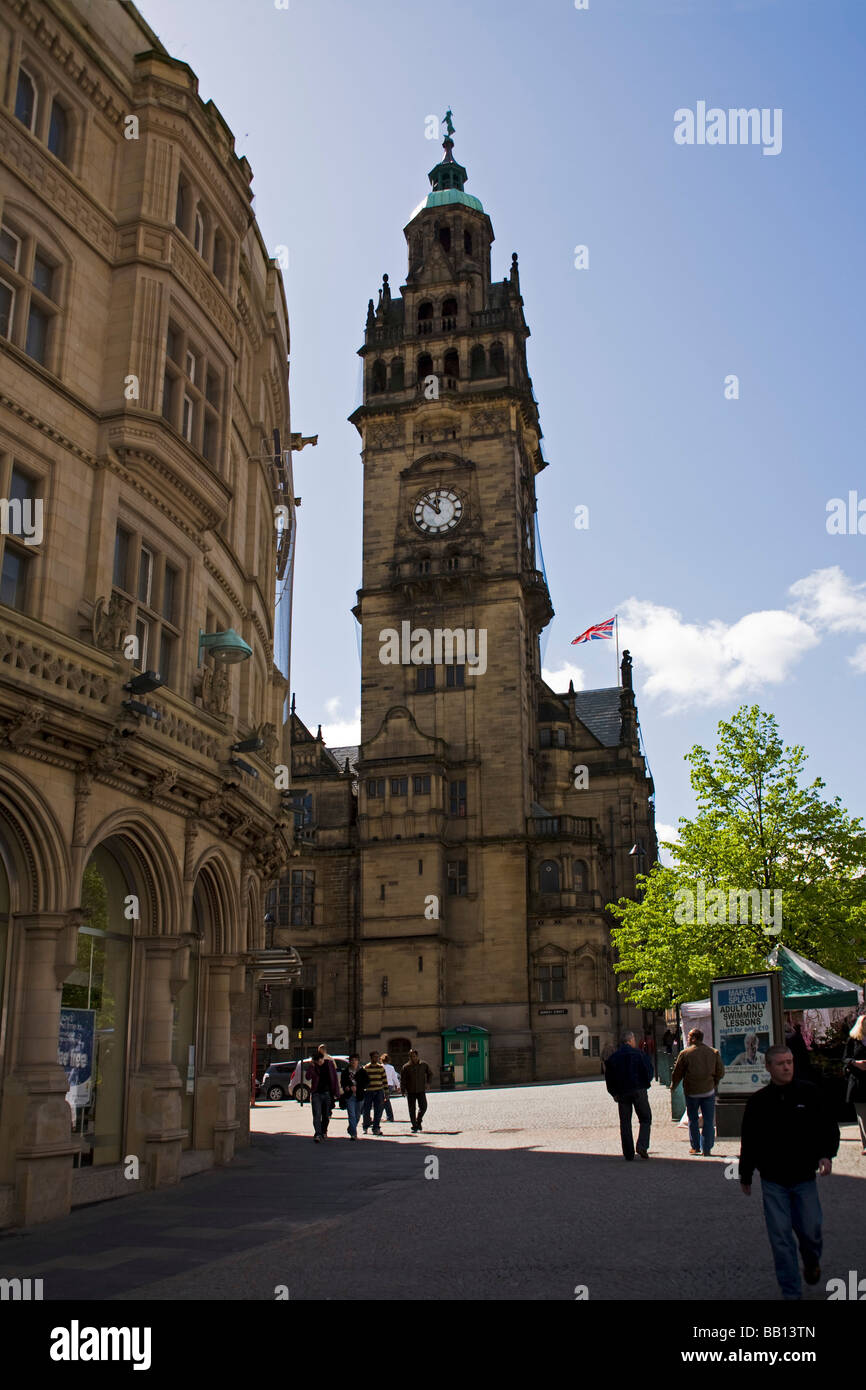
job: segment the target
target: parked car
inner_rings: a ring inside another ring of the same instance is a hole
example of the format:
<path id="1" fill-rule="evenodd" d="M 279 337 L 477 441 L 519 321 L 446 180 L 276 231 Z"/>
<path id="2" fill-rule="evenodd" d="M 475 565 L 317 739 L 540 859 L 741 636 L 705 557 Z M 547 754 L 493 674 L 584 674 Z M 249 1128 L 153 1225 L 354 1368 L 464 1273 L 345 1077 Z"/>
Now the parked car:
<path id="1" fill-rule="evenodd" d="M 307 1066 L 313 1061 L 312 1057 L 307 1057 L 303 1062 L 294 1064 L 287 1089 L 290 1097 L 301 1103 L 308 1103 L 310 1099 L 310 1087 L 304 1076 Z M 348 1055 L 332 1055 L 331 1059 L 335 1064 L 338 1076 L 344 1067 L 348 1065 Z"/>
<path id="2" fill-rule="evenodd" d="M 289 1094 L 289 1081 L 297 1065 L 297 1061 L 278 1061 L 271 1063 L 265 1071 L 261 1083 L 261 1090 L 265 1098 L 272 1101 L 284 1100 Z"/>

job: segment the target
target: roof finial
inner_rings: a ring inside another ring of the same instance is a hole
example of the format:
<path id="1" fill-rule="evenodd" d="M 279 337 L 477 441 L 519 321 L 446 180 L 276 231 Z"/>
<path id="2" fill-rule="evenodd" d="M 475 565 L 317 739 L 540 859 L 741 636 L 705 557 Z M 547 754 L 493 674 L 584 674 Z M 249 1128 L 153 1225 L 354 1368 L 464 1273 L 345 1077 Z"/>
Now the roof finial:
<path id="1" fill-rule="evenodd" d="M 455 128 L 452 121 L 452 109 L 449 107 L 445 115 L 444 120 L 448 137 L 452 137 L 455 132 Z"/>

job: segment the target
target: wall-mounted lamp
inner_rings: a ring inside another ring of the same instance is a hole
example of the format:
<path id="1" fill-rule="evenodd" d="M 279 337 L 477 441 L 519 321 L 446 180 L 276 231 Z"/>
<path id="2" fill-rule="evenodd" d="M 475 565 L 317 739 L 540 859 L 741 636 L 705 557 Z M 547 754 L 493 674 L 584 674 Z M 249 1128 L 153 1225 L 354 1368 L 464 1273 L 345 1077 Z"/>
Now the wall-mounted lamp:
<path id="1" fill-rule="evenodd" d="M 149 670 L 131 678 L 122 688 L 136 695 L 149 693 L 162 687 L 164 683 L 160 673 Z"/>
<path id="2" fill-rule="evenodd" d="M 228 761 L 230 766 L 236 768 L 243 773 L 255 779 L 258 779 L 258 771 L 248 763 L 238 758 L 232 758 Z"/>
<path id="3" fill-rule="evenodd" d="M 124 708 L 136 715 L 146 717 L 156 721 L 160 720 L 162 716 L 161 712 L 157 709 L 137 700 L 127 699 L 122 702 Z"/>
<path id="4" fill-rule="evenodd" d="M 259 737 L 252 737 L 236 743 L 230 746 L 233 752 L 256 752 L 261 751 L 264 747 L 264 740 Z"/>
<path id="5" fill-rule="evenodd" d="M 252 654 L 252 648 L 232 629 L 209 634 L 199 631 L 199 660 L 203 648 L 211 652 L 215 660 L 228 664 L 234 664 L 247 660 Z"/>

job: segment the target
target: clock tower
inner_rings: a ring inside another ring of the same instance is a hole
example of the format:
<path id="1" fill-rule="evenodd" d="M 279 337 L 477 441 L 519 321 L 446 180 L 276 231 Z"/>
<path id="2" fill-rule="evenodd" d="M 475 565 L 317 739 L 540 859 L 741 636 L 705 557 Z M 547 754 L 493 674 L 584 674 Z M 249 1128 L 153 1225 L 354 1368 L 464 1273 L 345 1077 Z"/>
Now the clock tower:
<path id="1" fill-rule="evenodd" d="M 409 271 L 397 294 L 385 274 L 377 302 L 367 305 L 363 403 L 351 417 L 361 436 L 364 474 L 362 585 L 354 612 L 362 628 L 361 744 L 357 760 L 359 888 L 357 976 L 360 1045 L 396 1048 L 391 1035 L 411 1040 L 434 1065 L 449 1029 L 470 1034 L 456 1045 L 469 1079 L 504 1081 L 533 1077 L 536 1063 L 532 1008 L 529 857 L 539 813 L 535 757 L 540 669 L 539 635 L 554 614 L 535 548 L 536 476 L 544 467 L 538 411 L 526 362 L 526 327 L 516 253 L 503 280 L 491 273 L 492 225 L 479 199 L 466 192 L 467 172 L 455 159 L 449 111 L 443 158 L 428 175 L 432 189 L 405 226 Z"/>

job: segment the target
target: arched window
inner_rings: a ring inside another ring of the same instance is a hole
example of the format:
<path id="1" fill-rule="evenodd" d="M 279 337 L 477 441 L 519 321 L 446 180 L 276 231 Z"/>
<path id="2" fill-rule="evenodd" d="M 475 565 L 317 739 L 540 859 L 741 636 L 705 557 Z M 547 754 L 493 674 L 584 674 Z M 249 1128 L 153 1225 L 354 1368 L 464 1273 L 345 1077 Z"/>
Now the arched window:
<path id="1" fill-rule="evenodd" d="M 453 331 L 457 326 L 458 305 L 456 298 L 448 298 L 443 302 L 442 309 L 442 331 L 445 332 Z"/>
<path id="2" fill-rule="evenodd" d="M 456 349 L 450 349 L 445 353 L 444 362 L 444 375 L 447 381 L 456 381 L 459 377 L 460 373 L 459 362 L 459 355 Z"/>
<path id="3" fill-rule="evenodd" d="M 387 371 L 385 362 L 380 359 L 374 362 L 372 372 L 372 384 L 371 388 L 373 393 L 380 393 L 386 390 L 387 383 L 386 379 Z"/>
<path id="4" fill-rule="evenodd" d="M 419 305 L 418 312 L 418 330 L 419 334 L 428 334 L 432 332 L 433 308 L 432 303 L 425 301 Z"/>
<path id="5" fill-rule="evenodd" d="M 589 889 L 589 880 L 588 867 L 585 861 L 576 858 L 573 862 L 573 886 L 575 892 L 587 892 Z"/>
<path id="6" fill-rule="evenodd" d="M 23 123 L 28 130 L 33 130 L 35 122 L 37 107 L 37 90 L 33 79 L 27 71 L 22 67 L 19 71 L 15 105 L 15 117 Z"/>
<path id="7" fill-rule="evenodd" d="M 433 374 L 433 362 L 432 358 L 429 354 L 425 353 L 419 356 L 417 360 L 417 383 L 422 386 L 425 379 Z"/>
<path id="8" fill-rule="evenodd" d="M 480 344 L 475 344 L 471 350 L 470 357 L 470 378 L 474 380 L 483 378 L 486 374 L 486 355 L 484 347 Z"/>
<path id="9" fill-rule="evenodd" d="M 69 124 L 67 112 L 60 102 L 56 99 L 52 102 L 47 143 L 50 151 L 64 163 L 68 162 L 69 146 Z"/>
<path id="10" fill-rule="evenodd" d="M 539 870 L 539 892 L 544 893 L 560 892 L 560 875 L 559 864 L 552 860 L 542 861 Z"/>
<path id="11" fill-rule="evenodd" d="M 446 253 L 450 253 L 451 249 L 451 231 L 450 226 L 445 225 L 438 228 L 437 233 L 439 241 L 443 249 Z"/>
<path id="12" fill-rule="evenodd" d="M 182 173 L 178 179 L 175 215 L 175 223 L 182 232 L 186 230 L 189 205 L 189 190 L 187 182 Z"/>
<path id="13" fill-rule="evenodd" d="M 399 391 L 404 389 L 404 364 L 402 358 L 394 358 L 390 365 L 390 389 L 393 391 Z"/>
<path id="14" fill-rule="evenodd" d="M 464 231 L 464 250 L 466 255 L 471 256 L 473 255 L 473 245 L 471 232 L 467 231 Z"/>
<path id="15" fill-rule="evenodd" d="M 227 277 L 227 248 L 225 239 L 221 231 L 217 229 L 214 234 L 213 249 L 213 270 L 217 278 L 224 284 Z"/>
<path id="16" fill-rule="evenodd" d="M 76 1156 L 81 1166 L 116 1164 L 122 1157 L 127 1027 L 133 923 L 126 911 L 130 894 L 137 898 L 142 892 L 130 870 L 130 862 L 122 846 L 108 842 L 95 849 L 84 871 L 80 900 L 88 913 L 85 924 L 78 930 L 76 965 L 62 987 L 58 1053 L 67 1075 L 67 1101 L 72 1111 L 72 1132 L 83 1137 L 82 1152 Z"/>
<path id="17" fill-rule="evenodd" d="M 500 342 L 495 342 L 490 349 L 490 360 L 491 374 L 495 376 L 505 375 L 506 371 L 504 345 Z"/>

